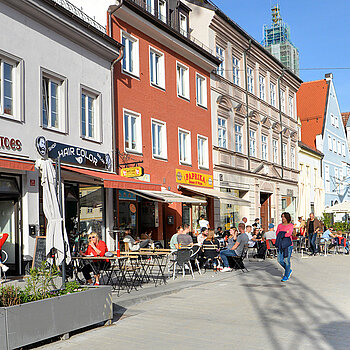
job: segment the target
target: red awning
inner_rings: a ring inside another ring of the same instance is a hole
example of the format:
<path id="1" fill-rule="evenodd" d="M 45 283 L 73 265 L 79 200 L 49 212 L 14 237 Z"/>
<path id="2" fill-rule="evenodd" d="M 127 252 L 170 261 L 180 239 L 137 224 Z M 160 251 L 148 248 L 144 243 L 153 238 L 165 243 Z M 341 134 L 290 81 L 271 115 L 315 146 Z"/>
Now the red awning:
<path id="1" fill-rule="evenodd" d="M 35 170 L 35 166 L 34 162 L 30 161 L 21 160 L 12 158 L 6 158 L 0 157 L 0 168 L 12 169 L 16 170 L 33 171 Z"/>
<path id="2" fill-rule="evenodd" d="M 95 178 L 103 181 L 104 187 L 108 188 L 112 188 L 130 190 L 143 190 L 160 191 L 162 186 L 158 184 L 154 184 L 142 181 L 130 179 L 114 174 L 106 172 L 102 172 L 84 169 L 66 166 L 62 166 L 62 169 L 71 171 L 75 172 Z"/>

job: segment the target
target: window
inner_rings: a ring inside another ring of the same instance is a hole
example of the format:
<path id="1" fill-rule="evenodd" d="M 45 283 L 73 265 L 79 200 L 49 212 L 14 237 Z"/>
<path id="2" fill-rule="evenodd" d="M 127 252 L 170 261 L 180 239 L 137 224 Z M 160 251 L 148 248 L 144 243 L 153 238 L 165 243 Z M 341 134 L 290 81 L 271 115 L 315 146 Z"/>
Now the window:
<path id="1" fill-rule="evenodd" d="M 278 162 L 278 140 L 274 139 L 273 140 L 273 162 L 277 164 Z"/>
<path id="2" fill-rule="evenodd" d="M 283 145 L 283 149 L 282 147 L 283 157 L 283 166 L 286 166 L 287 164 L 287 146 L 284 142 Z"/>
<path id="3" fill-rule="evenodd" d="M 336 154 L 337 151 L 337 147 L 336 140 L 337 139 L 333 138 L 333 150 Z"/>
<path id="4" fill-rule="evenodd" d="M 146 10 L 154 15 L 154 0 L 145 0 L 145 2 Z"/>
<path id="5" fill-rule="evenodd" d="M 328 136 L 328 147 L 331 152 L 332 150 L 332 140 L 331 136 Z"/>
<path id="6" fill-rule="evenodd" d="M 330 179 L 329 166 L 327 165 L 325 165 L 325 183 L 326 181 L 325 188 L 326 192 L 330 192 Z"/>
<path id="7" fill-rule="evenodd" d="M 270 102 L 272 106 L 276 107 L 276 88 L 275 84 L 271 83 L 270 84 Z"/>
<path id="8" fill-rule="evenodd" d="M 178 96 L 188 99 L 189 99 L 189 68 L 179 63 L 177 63 L 177 92 Z"/>
<path id="9" fill-rule="evenodd" d="M 180 12 L 179 15 L 180 31 L 180 32 L 182 35 L 187 36 L 188 32 L 188 25 L 187 16 Z"/>
<path id="10" fill-rule="evenodd" d="M 139 76 L 139 43 L 137 39 L 128 34 L 124 32 L 122 32 L 122 43 L 124 46 L 124 55 L 122 63 L 122 67 L 123 71 L 131 74 L 135 76 Z"/>
<path id="11" fill-rule="evenodd" d="M 235 151 L 241 153 L 242 153 L 242 127 L 239 125 L 235 125 Z"/>
<path id="12" fill-rule="evenodd" d="M 339 140 L 337 143 L 338 154 L 341 155 L 342 154 L 341 151 L 341 143 Z"/>
<path id="13" fill-rule="evenodd" d="M 293 146 L 291 149 L 291 168 L 294 169 L 295 169 L 295 155 L 296 157 L 295 153 L 295 149 Z"/>
<path id="14" fill-rule="evenodd" d="M 345 145 L 346 144 L 342 143 L 342 154 L 344 158 L 346 156 L 346 152 Z"/>
<path id="15" fill-rule="evenodd" d="M 96 95 L 89 92 L 90 91 L 82 90 L 81 95 L 81 133 L 82 137 L 86 138 L 95 139 L 95 140 L 99 139 L 98 134 L 99 136 L 99 120 L 98 116 L 99 114 L 98 103 L 98 99 Z"/>
<path id="16" fill-rule="evenodd" d="M 152 153 L 154 157 L 158 158 L 167 159 L 167 145 L 166 128 L 166 124 L 163 122 L 155 120 L 152 120 Z"/>
<path id="17" fill-rule="evenodd" d="M 150 78 L 151 84 L 156 86 L 158 87 L 165 88 L 165 73 L 164 58 L 164 54 L 157 50 L 153 48 L 150 48 Z"/>
<path id="18" fill-rule="evenodd" d="M 164 22 L 167 23 L 167 4 L 165 0 L 158 0 L 158 18 Z"/>
<path id="19" fill-rule="evenodd" d="M 235 57 L 233 55 L 232 59 L 233 63 L 233 83 L 239 86 L 240 82 L 239 75 L 239 60 Z"/>
<path id="20" fill-rule="evenodd" d="M 292 119 L 294 116 L 294 101 L 293 97 L 289 96 L 289 115 Z"/>
<path id="21" fill-rule="evenodd" d="M 199 105 L 203 107 L 207 107 L 207 87 L 206 78 L 198 74 L 196 74 L 196 95 L 197 105 Z"/>
<path id="22" fill-rule="evenodd" d="M 268 146 L 267 141 L 268 139 L 266 135 L 262 135 L 261 139 L 262 143 L 262 159 L 264 160 L 268 160 Z"/>
<path id="23" fill-rule="evenodd" d="M 261 75 L 259 75 L 259 85 L 260 95 L 260 99 L 264 100 L 265 102 L 265 77 Z"/>
<path id="24" fill-rule="evenodd" d="M 252 130 L 250 130 L 249 133 L 249 148 L 250 156 L 256 157 L 256 132 Z"/>
<path id="25" fill-rule="evenodd" d="M 216 46 L 216 57 L 218 57 L 221 61 L 221 62 L 217 69 L 217 74 L 221 75 L 219 76 L 224 76 L 224 49 L 221 47 L 217 45 Z"/>
<path id="26" fill-rule="evenodd" d="M 254 82 L 253 69 L 249 67 L 247 67 L 247 78 L 248 90 L 250 93 L 254 93 Z"/>
<path id="27" fill-rule="evenodd" d="M 209 168 L 209 164 L 208 145 L 208 138 L 201 136 L 198 135 L 198 164 L 199 168 L 203 168 L 207 169 Z"/>
<path id="28" fill-rule="evenodd" d="M 185 130 L 179 130 L 179 159 L 181 164 L 184 164 L 191 165 L 191 137 L 190 132 L 189 132 Z"/>
<path id="29" fill-rule="evenodd" d="M 4 60 L 0 59 L 0 114 L 13 117 L 15 114 L 15 105 L 14 101 L 15 93 L 15 66 L 11 63 Z"/>
<path id="30" fill-rule="evenodd" d="M 226 124 L 227 123 L 226 119 L 219 117 L 218 118 L 218 146 L 223 148 L 227 148 L 227 142 L 226 135 L 227 131 Z"/>
<path id="31" fill-rule="evenodd" d="M 281 102 L 281 111 L 284 112 L 285 112 L 285 92 L 282 90 L 280 90 Z"/>
<path id="32" fill-rule="evenodd" d="M 331 125 L 334 126 L 335 124 L 335 119 L 333 114 L 331 114 Z"/>
<path id="33" fill-rule="evenodd" d="M 131 152 L 142 153 L 142 144 L 141 121 L 141 115 L 136 113 L 124 110 L 124 130 L 125 150 Z"/>

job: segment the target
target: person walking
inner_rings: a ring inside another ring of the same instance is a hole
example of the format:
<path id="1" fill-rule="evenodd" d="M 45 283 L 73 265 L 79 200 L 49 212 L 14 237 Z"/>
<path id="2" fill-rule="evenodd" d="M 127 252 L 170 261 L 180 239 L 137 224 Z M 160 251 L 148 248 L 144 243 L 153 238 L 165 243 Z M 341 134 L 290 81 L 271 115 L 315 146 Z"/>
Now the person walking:
<path id="1" fill-rule="evenodd" d="M 287 211 L 281 214 L 282 223 L 278 225 L 276 233 L 276 245 L 278 252 L 277 258 L 279 263 L 284 269 L 285 271 L 281 281 L 284 282 L 288 281 L 292 273 L 291 265 L 290 260 L 292 254 L 293 248 L 292 238 L 294 226 L 291 222 L 291 216 Z"/>
<path id="2" fill-rule="evenodd" d="M 317 233 L 321 231 L 322 227 L 321 223 L 318 219 L 314 217 L 314 213 L 310 213 L 310 216 L 306 224 L 306 234 L 308 235 L 310 247 L 311 255 L 316 255 L 317 251 L 316 246 L 316 239 Z"/>

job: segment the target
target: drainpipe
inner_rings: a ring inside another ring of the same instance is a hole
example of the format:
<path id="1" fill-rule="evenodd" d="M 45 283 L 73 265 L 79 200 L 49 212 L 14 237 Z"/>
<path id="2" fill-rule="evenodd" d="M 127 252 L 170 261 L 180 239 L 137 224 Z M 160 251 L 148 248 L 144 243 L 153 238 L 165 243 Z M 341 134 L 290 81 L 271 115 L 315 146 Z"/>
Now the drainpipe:
<path id="1" fill-rule="evenodd" d="M 281 153 L 281 176 L 283 179 L 284 173 L 284 167 L 283 162 L 284 164 L 283 153 L 283 138 L 282 131 L 283 133 L 282 125 L 282 121 L 281 102 L 281 80 L 282 80 L 285 73 L 285 68 L 283 68 L 282 71 L 281 75 L 278 77 L 277 84 L 278 88 L 279 104 L 279 116 L 281 129 L 280 134 Z M 286 104 L 286 100 L 285 98 L 285 102 Z"/>
<path id="2" fill-rule="evenodd" d="M 249 112 L 248 108 L 249 102 L 248 88 L 247 73 L 247 53 L 251 48 L 252 39 L 249 40 L 249 45 L 247 49 L 245 49 L 243 54 L 244 56 L 244 60 L 245 80 L 245 84 L 246 104 L 246 117 L 247 137 L 247 147 L 248 165 L 248 170 L 250 173 L 251 167 L 250 160 L 249 135 Z"/>

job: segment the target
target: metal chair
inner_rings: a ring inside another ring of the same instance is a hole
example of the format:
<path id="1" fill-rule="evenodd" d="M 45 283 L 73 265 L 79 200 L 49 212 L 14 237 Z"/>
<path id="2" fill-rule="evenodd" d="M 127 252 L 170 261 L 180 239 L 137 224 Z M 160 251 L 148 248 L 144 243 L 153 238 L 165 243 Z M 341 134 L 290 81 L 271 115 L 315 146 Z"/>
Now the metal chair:
<path id="1" fill-rule="evenodd" d="M 179 266 L 182 270 L 183 278 L 185 275 L 185 267 L 186 265 L 189 269 L 194 280 L 194 276 L 192 267 L 190 259 L 191 255 L 191 249 L 185 248 L 183 249 L 178 249 L 176 252 L 176 259 L 173 268 L 173 280 L 175 279 L 176 271 L 176 267 Z"/>
<path id="2" fill-rule="evenodd" d="M 198 269 L 199 274 L 201 274 L 200 263 L 199 265 L 198 257 L 201 251 L 201 246 L 195 245 L 191 247 L 191 253 L 190 260 L 194 262 Z"/>
<path id="3" fill-rule="evenodd" d="M 218 247 L 211 243 L 206 244 L 204 240 L 204 242 L 202 247 L 203 257 L 203 265 L 205 272 L 207 268 L 211 268 L 217 272 L 220 266 L 219 253 Z M 216 266 L 214 269 L 214 264 L 216 261 Z"/>

